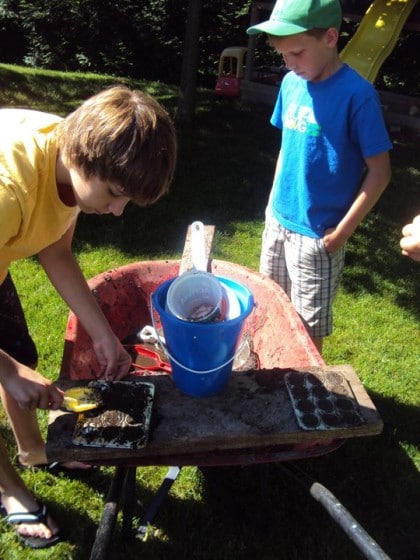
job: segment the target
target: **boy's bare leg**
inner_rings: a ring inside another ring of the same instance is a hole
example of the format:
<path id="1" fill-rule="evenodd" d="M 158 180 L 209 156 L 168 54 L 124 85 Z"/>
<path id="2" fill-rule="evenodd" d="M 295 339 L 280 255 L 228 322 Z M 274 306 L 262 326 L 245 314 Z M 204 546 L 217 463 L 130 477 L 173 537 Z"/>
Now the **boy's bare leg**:
<path id="1" fill-rule="evenodd" d="M 45 443 L 41 434 L 37 418 L 36 411 L 26 410 L 20 408 L 15 400 L 0 386 L 0 395 L 12 429 L 17 444 L 18 452 L 18 461 L 23 466 L 30 466 L 46 464 L 47 462 Z M 75 461 L 62 463 L 62 466 L 68 469 L 90 469 L 91 465 Z"/>
<path id="2" fill-rule="evenodd" d="M 1 503 L 7 514 L 29 512 L 34 512 L 38 510 L 40 506 L 33 497 L 18 474 L 9 460 L 5 444 L 0 436 L 0 483 Z M 51 516 L 47 516 L 48 526 L 42 523 L 20 524 L 15 529 L 23 536 L 35 536 L 48 539 L 59 532 L 59 528 Z"/>
<path id="3" fill-rule="evenodd" d="M 29 410 L 25 410 L 19 407 L 17 403 L 4 389 L 0 387 L 0 393 L 3 404 L 8 417 L 17 443 L 19 460 L 22 465 L 28 465 L 45 464 L 47 460 L 45 450 L 45 444 L 42 437 L 37 420 L 36 411 Z"/>

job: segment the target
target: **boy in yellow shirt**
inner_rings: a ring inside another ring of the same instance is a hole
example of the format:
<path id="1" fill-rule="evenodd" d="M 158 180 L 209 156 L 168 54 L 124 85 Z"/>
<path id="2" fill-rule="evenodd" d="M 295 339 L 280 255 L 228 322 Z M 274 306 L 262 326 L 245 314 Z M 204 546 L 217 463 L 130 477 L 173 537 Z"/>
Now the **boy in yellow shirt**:
<path id="1" fill-rule="evenodd" d="M 29 333 L 21 305 L 8 269 L 11 262 L 36 254 L 52 284 L 77 316 L 91 337 L 99 365 L 101 378 L 118 380 L 127 373 L 131 359 L 112 330 L 93 296 L 71 251 L 71 242 L 79 212 L 121 215 L 130 200 L 142 206 L 154 203 L 167 192 L 174 173 L 176 158 L 176 134 L 170 118 L 161 106 L 147 94 L 116 85 L 86 100 L 78 109 L 63 120 L 53 115 L 18 109 L 0 109 L 0 393 L 18 445 L 18 461 L 23 466 L 45 465 L 46 461 L 45 447 L 36 418 L 36 409 L 58 409 L 62 402 L 62 392 L 49 380 L 36 371 L 37 351 Z M 35 549 L 50 546 L 59 540 L 59 528 L 44 506 L 36 502 L 8 458 L 4 442 L 0 439 L 0 501 L 2 513 L 15 528 L 25 545 Z M 67 464 L 63 468 L 89 468 L 83 464 Z"/>

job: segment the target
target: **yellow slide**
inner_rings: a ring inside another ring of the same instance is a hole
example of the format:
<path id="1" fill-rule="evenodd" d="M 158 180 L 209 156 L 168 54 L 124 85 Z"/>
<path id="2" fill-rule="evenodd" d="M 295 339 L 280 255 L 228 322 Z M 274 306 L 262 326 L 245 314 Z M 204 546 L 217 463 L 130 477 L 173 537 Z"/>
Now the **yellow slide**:
<path id="1" fill-rule="evenodd" d="M 368 9 L 356 32 L 340 53 L 341 59 L 368 80 L 373 83 L 380 68 L 395 46 L 399 35 L 408 17 L 418 0 L 375 0 Z"/>

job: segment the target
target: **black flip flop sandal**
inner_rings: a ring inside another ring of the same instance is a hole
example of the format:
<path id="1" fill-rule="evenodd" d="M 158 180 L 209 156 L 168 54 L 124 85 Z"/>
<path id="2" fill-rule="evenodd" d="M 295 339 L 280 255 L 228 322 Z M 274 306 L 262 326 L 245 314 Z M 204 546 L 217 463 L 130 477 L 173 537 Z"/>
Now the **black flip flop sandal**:
<path id="1" fill-rule="evenodd" d="M 45 505 L 43 503 L 38 510 L 34 512 L 22 512 L 7 514 L 3 506 L 1 508 L 1 513 L 7 523 L 14 527 L 16 533 L 23 545 L 32 549 L 41 549 L 51 547 L 60 541 L 61 537 L 59 534 L 53 535 L 49 538 L 22 535 L 18 531 L 16 526 L 23 523 L 28 524 L 43 524 L 48 527 L 47 519 L 48 515 L 48 511 Z"/>

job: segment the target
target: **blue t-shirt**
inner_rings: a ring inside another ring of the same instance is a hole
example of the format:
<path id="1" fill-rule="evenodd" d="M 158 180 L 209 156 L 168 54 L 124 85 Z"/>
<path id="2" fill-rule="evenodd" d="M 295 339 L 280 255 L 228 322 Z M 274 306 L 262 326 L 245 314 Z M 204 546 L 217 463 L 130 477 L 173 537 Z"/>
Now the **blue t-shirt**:
<path id="1" fill-rule="evenodd" d="M 303 80 L 293 72 L 289 72 L 283 79 L 270 124 L 282 129 L 282 141 L 281 145 L 282 159 L 281 169 L 274 186 L 271 209 L 275 218 L 287 229 L 310 237 L 321 238 L 327 228 L 336 226 L 349 209 L 359 189 L 365 167 L 364 159 L 392 149 L 392 145 L 387 132 L 377 93 L 371 84 L 345 63 L 337 72 L 323 81 L 314 83 Z"/>

